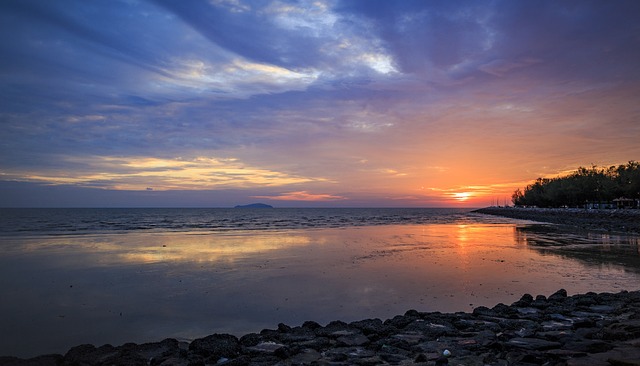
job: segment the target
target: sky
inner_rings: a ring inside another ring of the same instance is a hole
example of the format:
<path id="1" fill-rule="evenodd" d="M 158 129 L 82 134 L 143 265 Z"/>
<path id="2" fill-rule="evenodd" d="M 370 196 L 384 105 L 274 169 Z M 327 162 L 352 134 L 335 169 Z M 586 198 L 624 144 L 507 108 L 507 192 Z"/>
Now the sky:
<path id="1" fill-rule="evenodd" d="M 611 166 L 640 158 L 640 0 L 525 1 L 429 1 L 137 0 L 2 0 L 0 10 L 0 207 L 225 207 L 261 201 L 278 207 L 478 207 L 510 201 L 511 194 L 539 177 L 553 177 L 584 166 Z"/>

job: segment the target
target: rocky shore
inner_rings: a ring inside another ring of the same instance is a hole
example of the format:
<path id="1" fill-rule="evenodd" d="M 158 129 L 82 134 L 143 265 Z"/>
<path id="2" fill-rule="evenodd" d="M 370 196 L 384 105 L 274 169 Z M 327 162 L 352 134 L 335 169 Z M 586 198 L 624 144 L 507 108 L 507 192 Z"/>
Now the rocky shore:
<path id="1" fill-rule="evenodd" d="M 583 209 L 554 209 L 532 208 L 500 207 L 489 207 L 473 211 L 480 213 L 512 218 L 551 223 L 574 227 L 588 230 L 640 234 L 640 210 L 622 209 L 624 210 L 602 209 L 595 209 L 591 210 Z"/>
<path id="2" fill-rule="evenodd" d="M 420 312 L 412 309 L 389 320 L 369 319 L 347 323 L 335 320 L 324 327 L 312 320 L 294 328 L 281 323 L 274 329 L 245 335 L 239 338 L 226 334 L 214 334 L 188 343 L 169 338 L 157 343 L 94 346 L 82 345 L 72 348 L 64 355 L 45 355 L 26 360 L 13 357 L 0 357 L 0 365 L 259 365 L 526 365 L 640 365 L 640 291 L 613 293 L 591 293 L 568 296 L 564 289 L 549 296 L 524 294 L 521 299 L 510 305 L 498 304 L 492 308 L 482 307 L 475 308 L 472 313 L 458 313 Z"/>

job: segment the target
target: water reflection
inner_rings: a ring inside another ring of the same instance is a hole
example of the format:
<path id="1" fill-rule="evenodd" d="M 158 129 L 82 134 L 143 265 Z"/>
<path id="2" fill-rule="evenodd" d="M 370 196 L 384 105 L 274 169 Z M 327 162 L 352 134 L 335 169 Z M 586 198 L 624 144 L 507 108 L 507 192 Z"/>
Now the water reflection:
<path id="1" fill-rule="evenodd" d="M 3 247 L 12 249 L 5 249 L 5 256 L 10 252 L 27 254 L 34 256 L 43 255 L 49 256 L 58 255 L 61 261 L 66 256 L 84 256 L 82 261 L 63 262 L 68 266 L 92 266 L 96 265 L 107 266 L 127 264 L 147 264 L 163 262 L 172 263 L 191 262 L 195 263 L 216 262 L 232 262 L 238 259 L 250 257 L 260 253 L 286 250 L 293 247 L 309 245 L 308 236 L 291 233 L 251 233 L 237 234 L 213 233 L 205 234 L 201 232 L 191 233 L 140 233 L 101 235 L 41 237 L 31 238 L 12 238 L 4 240 Z"/>
<path id="2" fill-rule="evenodd" d="M 637 263 L 624 260 L 632 250 L 637 260 L 638 238 L 623 238 L 561 233 L 545 225 L 518 226 L 506 223 L 490 224 L 464 222 L 459 224 L 397 225 L 348 228 L 225 233 L 138 233 L 60 237 L 6 238 L 0 240 L 0 284 L 3 294 L 0 304 L 0 319 L 4 332 L 14 336 L 0 345 L 0 354 L 27 356 L 51 352 L 64 352 L 73 345 L 156 341 L 168 337 L 192 339 L 216 332 L 240 335 L 284 323 L 295 325 L 310 320 L 326 323 L 338 319 L 349 321 L 371 317 L 388 318 L 413 308 L 425 311 L 468 311 L 480 305 L 489 306 L 516 301 L 524 292 L 549 295 L 562 287 L 571 292 L 635 290 L 640 282 Z M 596 249 L 609 255 L 596 266 L 590 257 Z"/>
<path id="3" fill-rule="evenodd" d="M 576 231 L 567 230 L 550 225 L 523 225 L 514 227 L 514 236 L 517 243 L 527 246 L 542 253 L 576 259 L 586 264 L 598 266 L 607 265 L 618 265 L 629 271 L 640 272 L 640 237 L 631 235 Z"/>

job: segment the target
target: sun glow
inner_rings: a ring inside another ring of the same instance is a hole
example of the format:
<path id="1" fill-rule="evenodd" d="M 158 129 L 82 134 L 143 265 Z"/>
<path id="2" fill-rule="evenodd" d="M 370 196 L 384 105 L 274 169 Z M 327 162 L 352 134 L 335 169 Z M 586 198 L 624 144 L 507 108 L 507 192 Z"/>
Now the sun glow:
<path id="1" fill-rule="evenodd" d="M 462 202 L 466 201 L 473 196 L 471 193 L 467 192 L 457 192 L 452 195 L 454 199 L 460 202 Z"/>

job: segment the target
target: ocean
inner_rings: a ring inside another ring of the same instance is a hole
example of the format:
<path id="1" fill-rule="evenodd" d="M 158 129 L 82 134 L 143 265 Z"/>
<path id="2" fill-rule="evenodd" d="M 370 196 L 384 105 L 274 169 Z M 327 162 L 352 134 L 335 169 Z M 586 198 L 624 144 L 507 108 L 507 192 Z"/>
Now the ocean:
<path id="1" fill-rule="evenodd" d="M 640 289 L 640 257 L 638 236 L 569 231 L 551 225 L 478 214 L 468 209 L 166 209 L 0 209 L 0 328 L 3 333 L 0 354 L 27 357 L 48 353 L 64 353 L 71 347 L 85 343 L 119 345 L 128 342 L 152 342 L 169 337 L 187 341 L 215 333 L 229 333 L 239 336 L 283 323 L 294 327 L 309 319 L 324 324 L 334 320 L 352 321 L 370 318 L 388 319 L 409 310 L 453 312 L 517 301 L 524 293 L 548 295 L 563 287 L 571 294 L 589 292 L 614 292 Z"/>
<path id="2" fill-rule="evenodd" d="M 322 208 L 216 208 L 212 209 L 200 208 L 63 208 L 38 209 L 27 208 L 23 209 L 0 209 L 0 235 L 55 235 L 144 231 L 148 232 L 169 231 L 173 232 L 200 231 L 259 230 L 278 230 L 312 228 L 325 228 L 401 224 L 446 223 L 468 220 L 470 209 L 386 208 L 342 208 L 338 209 Z"/>

